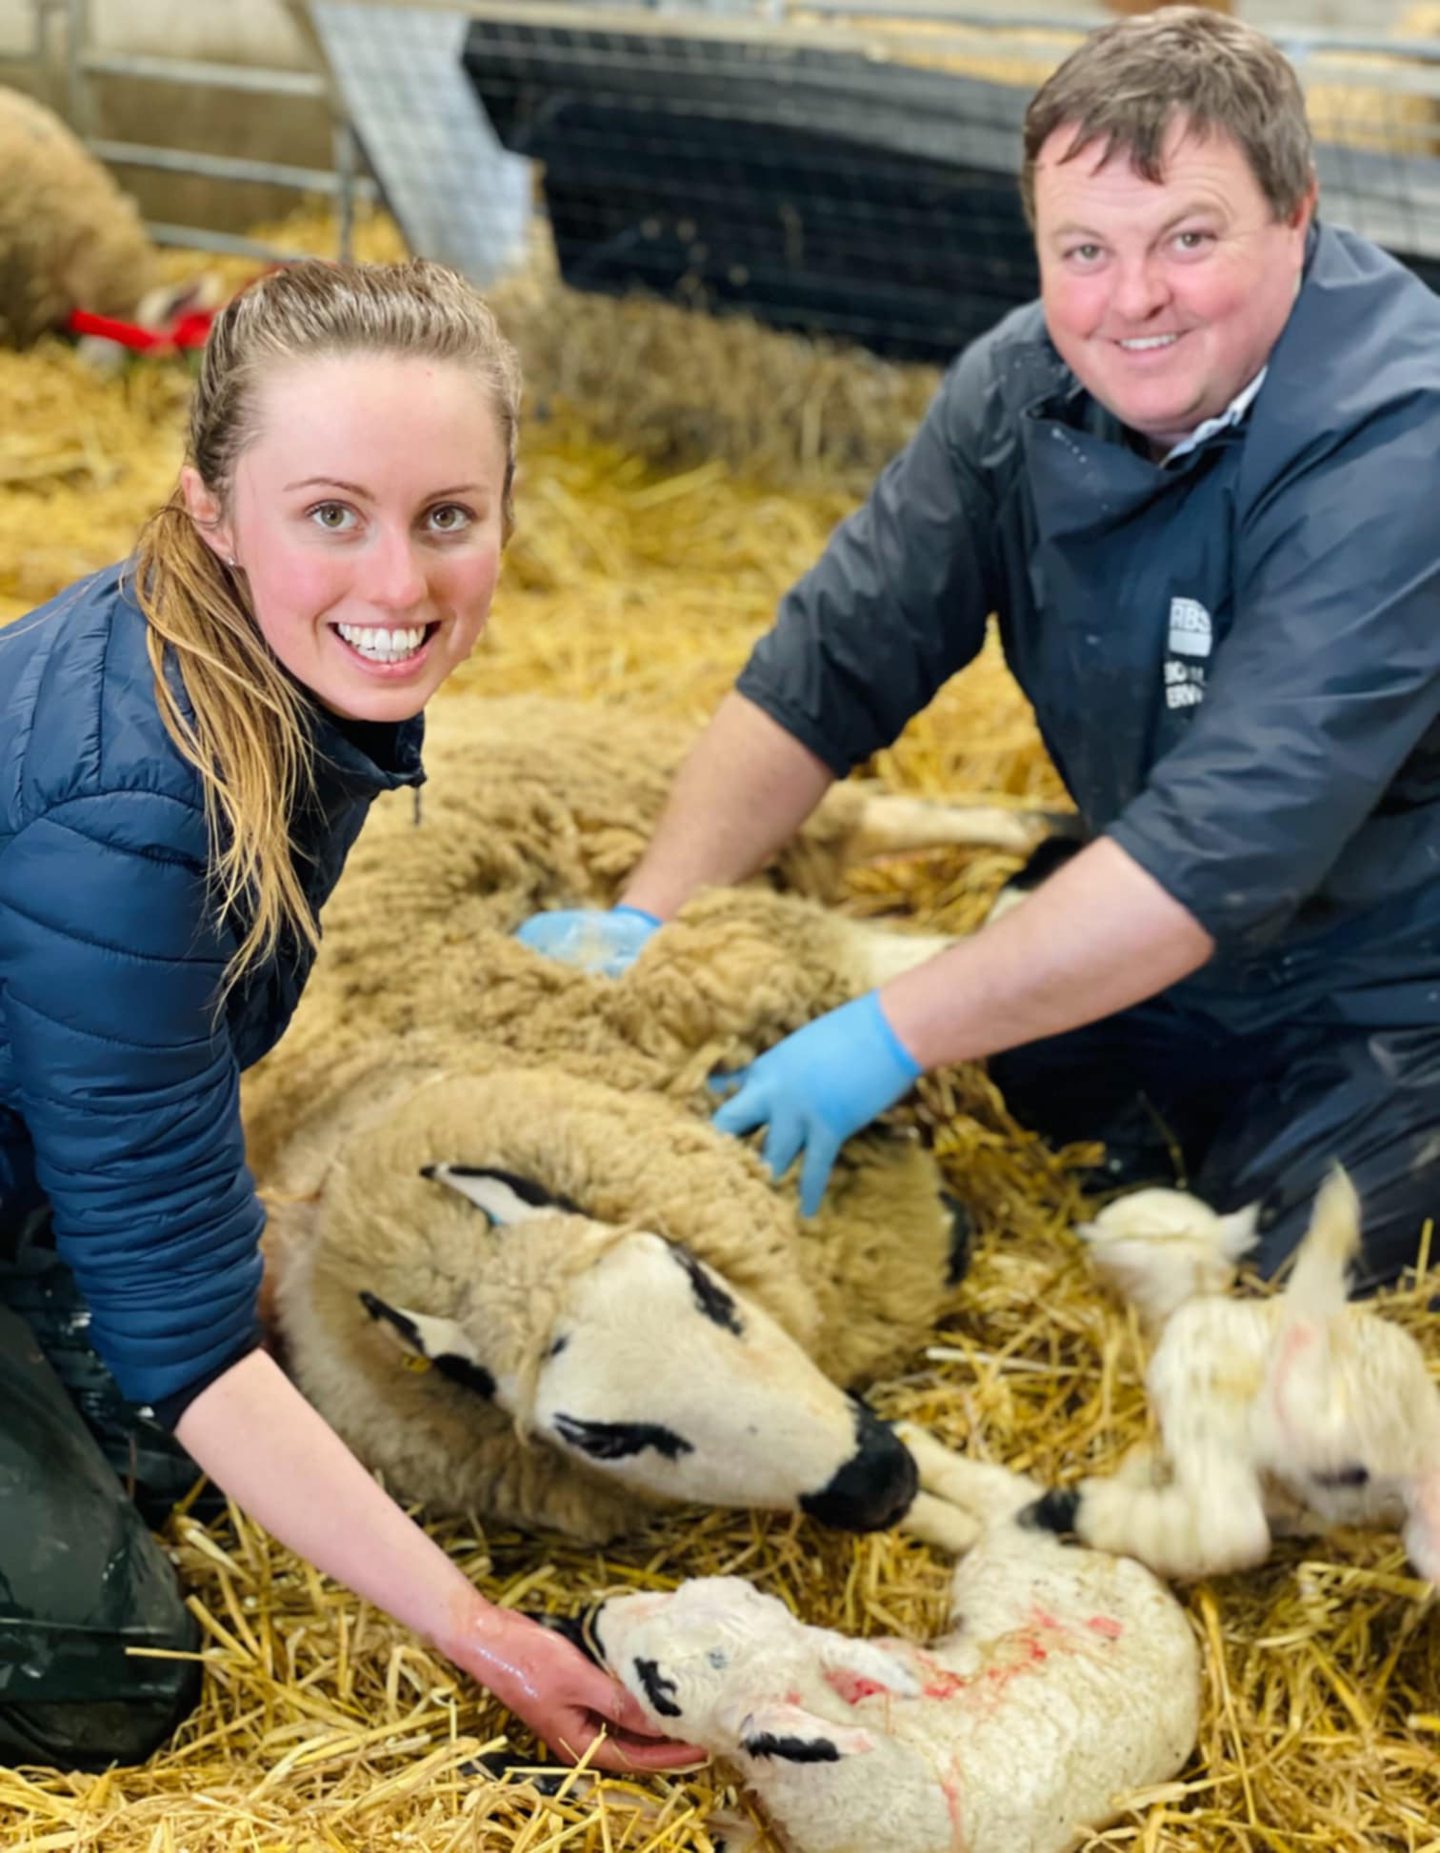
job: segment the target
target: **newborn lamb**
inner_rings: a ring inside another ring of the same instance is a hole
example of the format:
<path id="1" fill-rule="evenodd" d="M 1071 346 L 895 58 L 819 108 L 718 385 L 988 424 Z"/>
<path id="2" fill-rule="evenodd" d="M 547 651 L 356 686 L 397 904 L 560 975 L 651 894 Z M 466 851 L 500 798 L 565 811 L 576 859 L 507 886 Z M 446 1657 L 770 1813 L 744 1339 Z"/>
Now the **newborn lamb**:
<path id="1" fill-rule="evenodd" d="M 1162 1435 L 1159 1457 L 1136 1453 L 1115 1476 L 1087 1479 L 1072 1491 L 1048 1494 L 1038 1511 L 1041 1521 L 1099 1548 L 1132 1554 L 1164 1576 L 1208 1575 L 1263 1563 L 1275 1532 L 1314 1533 L 1339 1525 L 1402 1525 L 1409 1558 L 1423 1577 L 1440 1581 L 1440 1395 L 1416 1339 L 1366 1304 L 1347 1304 L 1347 1270 L 1360 1245 L 1360 1205 L 1348 1175 L 1337 1166 L 1321 1189 L 1289 1285 L 1279 1298 L 1240 1300 L 1221 1291 L 1242 1243 L 1242 1225 L 1174 1192 L 1143 1192 L 1163 1214 L 1148 1245 L 1141 1214 L 1122 1199 L 1086 1230 L 1098 1268 L 1150 1313 L 1174 1304 L 1147 1372 L 1147 1388 Z M 1196 1251 L 1210 1243 L 1215 1274 L 1196 1266 Z"/>
<path id="2" fill-rule="evenodd" d="M 983 1536 L 954 1572 L 950 1632 L 926 1649 L 898 1640 L 862 1641 L 800 1623 L 781 1602 L 735 1577 L 697 1578 L 669 1594 L 626 1594 L 602 1604 L 590 1629 L 604 1662 L 637 1698 L 657 1727 L 705 1746 L 732 1764 L 797 1853 L 1060 1853 L 1114 1816 L 1127 1791 L 1174 1777 L 1195 1746 L 1201 1670 L 1191 1625 L 1170 1594 L 1139 1563 L 1062 1543 L 1024 1518 L 1037 1489 L 1020 1475 L 950 1454 L 925 1433 L 905 1431 L 927 1483 L 978 1518 Z"/>

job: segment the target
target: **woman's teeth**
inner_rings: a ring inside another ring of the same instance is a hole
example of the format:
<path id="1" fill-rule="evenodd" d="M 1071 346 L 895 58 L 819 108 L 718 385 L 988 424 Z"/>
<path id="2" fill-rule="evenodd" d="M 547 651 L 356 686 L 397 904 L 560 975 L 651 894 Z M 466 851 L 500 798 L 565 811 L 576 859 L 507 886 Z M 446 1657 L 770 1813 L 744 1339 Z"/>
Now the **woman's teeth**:
<path id="1" fill-rule="evenodd" d="M 350 646 L 367 659 L 379 663 L 395 663 L 415 654 L 425 642 L 427 627 L 396 629 L 338 624 L 336 628 L 339 634 Z"/>

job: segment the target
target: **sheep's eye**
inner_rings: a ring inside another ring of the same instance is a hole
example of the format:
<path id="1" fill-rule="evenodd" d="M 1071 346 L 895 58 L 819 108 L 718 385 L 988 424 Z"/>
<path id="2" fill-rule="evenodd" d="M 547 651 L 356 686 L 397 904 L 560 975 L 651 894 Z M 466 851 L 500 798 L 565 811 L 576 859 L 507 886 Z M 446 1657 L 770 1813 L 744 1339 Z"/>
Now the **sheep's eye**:
<path id="1" fill-rule="evenodd" d="M 729 1665 L 729 1657 L 722 1648 L 712 1648 L 707 1655 L 708 1665 L 717 1670 L 723 1669 Z"/>
<path id="2" fill-rule="evenodd" d="M 1355 1463 L 1330 1472 L 1311 1474 L 1312 1481 L 1318 1486 L 1329 1489 L 1360 1487 L 1368 1483 L 1370 1476 L 1369 1470 L 1364 1464 Z"/>

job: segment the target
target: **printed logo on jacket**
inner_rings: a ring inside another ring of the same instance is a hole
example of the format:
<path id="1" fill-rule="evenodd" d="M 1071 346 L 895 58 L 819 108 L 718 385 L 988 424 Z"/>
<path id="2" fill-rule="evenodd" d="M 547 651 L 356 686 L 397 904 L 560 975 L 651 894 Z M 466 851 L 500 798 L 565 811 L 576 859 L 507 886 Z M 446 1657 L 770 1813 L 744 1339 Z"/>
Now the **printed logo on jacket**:
<path id="1" fill-rule="evenodd" d="M 1211 614 L 1200 601 L 1187 597 L 1173 597 L 1170 604 L 1167 654 L 1163 666 L 1166 706 L 1173 710 L 1198 706 L 1205 695 L 1206 661 L 1212 651 L 1213 633 Z"/>

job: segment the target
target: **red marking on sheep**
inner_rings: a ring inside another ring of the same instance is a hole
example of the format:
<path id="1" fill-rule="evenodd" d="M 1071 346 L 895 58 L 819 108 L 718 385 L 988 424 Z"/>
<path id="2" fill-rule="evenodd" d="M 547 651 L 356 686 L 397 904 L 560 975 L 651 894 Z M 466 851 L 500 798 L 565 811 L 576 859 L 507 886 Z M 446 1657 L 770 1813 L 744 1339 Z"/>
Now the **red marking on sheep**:
<path id="1" fill-rule="evenodd" d="M 844 1702 L 853 1706 L 868 1698 L 887 1693 L 888 1689 L 880 1682 L 841 1668 L 828 1668 L 824 1674 L 825 1681 Z"/>
<path id="2" fill-rule="evenodd" d="M 1277 1419 L 1286 1438 L 1293 1441 L 1296 1430 L 1286 1406 L 1289 1377 L 1302 1355 L 1318 1341 L 1319 1332 L 1312 1324 L 1298 1324 L 1290 1327 L 1283 1337 L 1278 1358 L 1274 1367 L 1271 1380 L 1271 1400 Z"/>
<path id="3" fill-rule="evenodd" d="M 1085 1625 L 1090 1630 L 1109 1640 L 1117 1640 L 1124 1634 L 1123 1624 L 1112 1616 L 1096 1615 L 1088 1619 Z"/>
<path id="4" fill-rule="evenodd" d="M 952 1853 L 965 1853 L 966 1845 L 963 1829 L 962 1806 L 962 1771 L 958 1758 L 951 1764 L 949 1773 L 940 1777 L 940 1784 L 950 1818 L 952 1834 Z"/>

